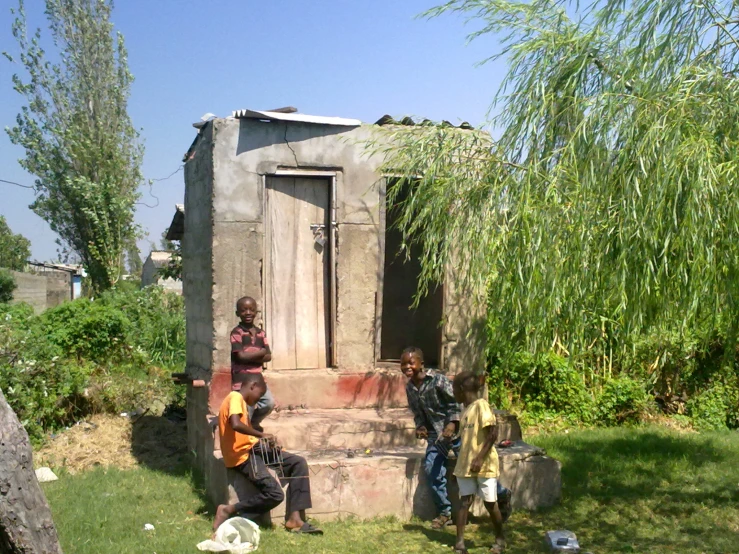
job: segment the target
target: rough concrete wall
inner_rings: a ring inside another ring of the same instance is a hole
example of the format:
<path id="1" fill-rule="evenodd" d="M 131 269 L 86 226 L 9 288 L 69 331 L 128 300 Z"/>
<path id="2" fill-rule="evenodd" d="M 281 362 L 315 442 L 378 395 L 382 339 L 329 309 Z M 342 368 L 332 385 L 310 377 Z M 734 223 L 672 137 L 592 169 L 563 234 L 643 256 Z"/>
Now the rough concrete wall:
<path id="1" fill-rule="evenodd" d="M 46 277 L 46 309 L 59 305 L 72 299 L 72 292 L 70 279 L 56 278 Z"/>
<path id="2" fill-rule="evenodd" d="M 460 282 L 460 277 L 454 270 L 455 264 L 450 264 L 447 274 L 444 290 L 444 306 L 443 347 L 444 370 L 448 374 L 456 374 L 462 371 L 484 372 L 485 368 L 486 324 L 486 304 L 484 294 L 479 291 L 474 291 L 464 287 Z"/>
<path id="3" fill-rule="evenodd" d="M 149 256 L 144 263 L 142 268 L 141 283 L 142 287 L 148 286 L 157 283 L 157 269 Z"/>
<path id="4" fill-rule="evenodd" d="M 71 286 L 69 280 L 55 276 L 37 275 L 23 272 L 11 271 L 16 283 L 17 287 L 13 294 L 13 303 L 19 303 L 24 302 L 32 306 L 36 313 L 40 313 L 48 308 L 56 306 L 67 301 L 71 300 Z"/>
<path id="5" fill-rule="evenodd" d="M 202 131 L 193 158 L 185 164 L 185 209 L 186 217 L 183 238 L 181 242 L 183 261 L 183 290 L 186 296 L 187 344 L 187 370 L 193 378 L 208 378 L 212 364 L 213 314 L 212 305 L 213 277 L 213 224 L 212 205 L 213 183 L 213 124 L 208 124 Z"/>
<path id="6" fill-rule="evenodd" d="M 338 366 L 345 370 L 369 371 L 374 369 L 374 334 L 375 300 L 379 263 L 379 176 L 376 171 L 378 160 L 371 160 L 364 153 L 359 142 L 370 137 L 368 127 L 352 128 L 246 120 L 216 120 L 214 124 L 216 136 L 214 155 L 214 211 L 215 215 L 214 266 L 214 369 L 225 372 L 229 365 L 228 330 L 237 323 L 234 313 L 234 301 L 241 295 L 250 294 L 263 306 L 262 266 L 264 255 L 264 191 L 263 176 L 281 168 L 307 168 L 337 171 L 337 228 L 338 240 L 337 263 L 337 317 L 336 346 Z"/>
<path id="7" fill-rule="evenodd" d="M 42 313 L 46 308 L 46 278 L 41 276 L 25 273 L 15 271 L 11 271 L 16 283 L 17 287 L 13 293 L 13 303 L 19 303 L 24 302 L 32 306 L 36 313 Z"/>

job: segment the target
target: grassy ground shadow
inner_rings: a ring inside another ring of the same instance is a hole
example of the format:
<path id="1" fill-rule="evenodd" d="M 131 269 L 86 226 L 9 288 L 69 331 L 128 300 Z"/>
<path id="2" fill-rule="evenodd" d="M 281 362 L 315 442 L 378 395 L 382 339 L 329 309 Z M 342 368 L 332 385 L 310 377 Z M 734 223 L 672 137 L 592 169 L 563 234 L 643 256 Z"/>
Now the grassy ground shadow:
<path id="1" fill-rule="evenodd" d="M 537 512 L 515 512 L 506 526 L 509 554 L 530 554 L 544 551 L 544 532 L 555 529 L 569 529 L 577 534 L 584 551 L 597 554 L 631 552 L 643 553 L 722 554 L 739 552 L 739 433 L 682 434 L 653 428 L 576 431 L 568 434 L 533 437 L 530 441 L 547 449 L 548 453 L 563 463 L 563 499 L 561 505 Z M 98 469 L 74 475 L 62 475 L 59 481 L 44 485 L 66 552 L 105 554 L 136 552 L 187 552 L 208 535 L 211 518 L 198 512 L 204 504 L 191 477 L 176 464 L 157 464 L 149 468 L 127 471 Z M 367 522 L 352 521 L 326 523 L 324 538 L 294 536 L 280 529 L 263 532 L 260 550 L 274 554 L 291 554 L 295 552 L 350 554 L 449 552 L 456 528 L 434 531 L 425 523 L 380 519 Z M 467 529 L 472 554 L 486 553 L 492 538 L 492 528 L 483 520 L 475 520 Z M 168 426 L 141 436 L 136 451 L 144 458 L 151 453 L 156 437 L 166 438 Z M 144 523 L 154 524 L 156 531 L 143 532 Z"/>
<path id="2" fill-rule="evenodd" d="M 679 434 L 655 428 L 640 429 L 608 429 L 538 437 L 536 443 L 546 448 L 549 454 L 562 462 L 563 496 L 561 505 L 546 511 L 516 514 L 509 526 L 511 552 L 535 552 L 541 549 L 545 531 L 555 529 L 569 529 L 577 534 L 584 551 L 605 552 L 739 552 L 739 434 L 730 432 L 709 434 Z"/>
<path id="3" fill-rule="evenodd" d="M 205 491 L 204 478 L 192 465 L 187 446 L 187 429 L 185 419 L 177 413 L 166 413 L 162 416 L 144 415 L 132 422 L 131 433 L 131 452 L 141 466 L 154 471 L 177 477 L 186 477 L 191 483 L 193 492 L 201 499 L 201 504 L 196 513 L 207 514 L 213 514 L 213 507 Z"/>

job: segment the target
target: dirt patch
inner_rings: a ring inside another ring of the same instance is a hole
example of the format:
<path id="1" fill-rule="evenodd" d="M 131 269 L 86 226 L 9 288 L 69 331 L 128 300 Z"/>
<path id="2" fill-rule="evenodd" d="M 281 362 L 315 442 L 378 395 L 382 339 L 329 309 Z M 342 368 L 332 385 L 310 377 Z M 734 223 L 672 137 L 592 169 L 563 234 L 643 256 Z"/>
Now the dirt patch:
<path id="1" fill-rule="evenodd" d="M 97 415 L 54 436 L 40 449 L 34 453 L 35 467 L 48 466 L 55 468 L 63 468 L 72 474 L 96 467 L 107 467 L 111 466 L 126 469 L 142 466 L 164 471 L 173 471 L 182 466 L 186 459 L 187 449 L 187 436 L 185 423 L 181 421 L 174 421 L 164 417 L 145 416 L 132 420 L 126 417 L 106 415 Z"/>

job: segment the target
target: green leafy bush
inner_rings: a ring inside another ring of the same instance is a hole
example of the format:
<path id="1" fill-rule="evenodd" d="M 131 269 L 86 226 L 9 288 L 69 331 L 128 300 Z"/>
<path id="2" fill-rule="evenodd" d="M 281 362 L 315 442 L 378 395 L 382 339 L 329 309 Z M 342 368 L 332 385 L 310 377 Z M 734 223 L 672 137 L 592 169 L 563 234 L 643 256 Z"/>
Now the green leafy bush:
<path id="1" fill-rule="evenodd" d="M 510 403 L 522 405 L 527 411 L 544 416 L 555 414 L 560 414 L 573 421 L 589 423 L 593 412 L 593 398 L 587 390 L 582 377 L 567 358 L 552 352 L 536 356 L 523 351 L 517 353 L 493 365 L 490 370 L 491 392 L 499 405 L 505 406 Z M 507 403 L 503 397 L 506 389 L 512 397 Z"/>
<path id="2" fill-rule="evenodd" d="M 606 381 L 600 394 L 597 399 L 596 410 L 596 420 L 599 424 L 608 426 L 640 422 L 649 410 L 650 406 L 650 400 L 642 382 L 628 377 L 619 377 Z"/>
<path id="3" fill-rule="evenodd" d="M 90 364 L 82 364 L 63 357 L 63 351 L 43 337 L 42 327 L 36 323 L 37 318 L 29 306 L 22 304 L 0 306 L 0 387 L 32 439 L 38 439 L 44 430 L 57 428 L 72 422 L 82 411 L 75 399 L 81 397 L 92 370 Z"/>
<path id="4" fill-rule="evenodd" d="M 736 388 L 720 384 L 715 384 L 709 388 L 692 397 L 687 404 L 689 414 L 695 427 L 701 430 L 713 430 L 724 429 L 728 426 L 737 427 L 736 419 L 738 396 Z"/>
<path id="5" fill-rule="evenodd" d="M 48 331 L 48 340 L 63 350 L 65 355 L 98 363 L 120 361 L 130 348 L 128 339 L 133 335 L 133 326 L 126 313 L 114 306 L 110 306 L 101 301 L 82 298 L 73 302 L 69 302 L 48 310 L 41 317 L 41 323 Z"/>
<path id="6" fill-rule="evenodd" d="M 185 343 L 184 305 L 182 298 L 154 287 L 141 290 L 113 290 L 105 293 L 95 300 L 81 299 L 53 308 L 37 316 L 28 305 L 0 305 L 0 386 L 34 442 L 41 440 L 45 432 L 63 427 L 91 413 L 104 411 L 115 413 L 138 408 L 160 410 L 173 403 L 184 406 L 183 390 L 178 389 L 170 380 L 170 373 L 184 367 Z"/>
<path id="7" fill-rule="evenodd" d="M 13 276 L 9 271 L 0 269 L 0 304 L 5 303 L 9 303 L 13 298 L 13 293 L 17 287 L 17 285 Z"/>

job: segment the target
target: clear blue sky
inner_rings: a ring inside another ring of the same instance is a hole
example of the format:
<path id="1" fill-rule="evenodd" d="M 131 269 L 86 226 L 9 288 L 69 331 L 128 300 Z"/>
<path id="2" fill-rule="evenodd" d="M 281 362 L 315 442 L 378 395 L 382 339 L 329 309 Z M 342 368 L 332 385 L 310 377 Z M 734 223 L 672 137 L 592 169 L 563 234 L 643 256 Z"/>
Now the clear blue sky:
<path id="1" fill-rule="evenodd" d="M 291 105 L 308 114 L 353 117 L 372 123 L 384 114 L 409 115 L 482 124 L 505 70 L 502 61 L 475 68 L 475 64 L 499 49 L 493 38 L 466 44 L 466 34 L 470 29 L 460 17 L 448 16 L 429 21 L 414 18 L 417 14 L 440 3 L 433 0 L 310 0 L 255 1 L 235 0 L 118 0 L 113 17 L 116 29 L 124 34 L 129 52 L 129 62 L 134 78 L 129 110 L 135 126 L 141 129 L 146 151 L 143 169 L 146 178 L 163 178 L 177 169 L 196 132 L 191 125 L 207 112 L 226 117 L 238 108 L 267 109 Z M 15 232 L 20 232 L 32 241 L 32 257 L 43 262 L 56 258 L 55 233 L 28 208 L 34 197 L 33 191 L 0 183 L 0 211 Z M 174 214 L 174 204 L 183 202 L 184 184 L 182 171 L 169 180 L 154 185 L 158 208 L 138 207 L 136 219 L 150 236 L 139 243 L 143 256 L 148 255 L 149 241 L 157 242 Z M 2 58 L 0 62 L 0 127 L 12 125 L 21 105 L 21 97 L 12 90 L 11 75 L 21 69 Z M 17 165 L 23 151 L 11 144 L 4 131 L 0 133 L 0 178 L 31 185 L 34 180 Z M 12 18 L 7 7 L 16 1 L 7 0 L 0 9 L 0 51 L 18 52 L 11 31 Z M 44 26 L 43 0 L 25 0 L 33 27 Z M 142 186 L 144 203 L 157 204 Z"/>

